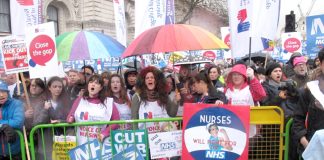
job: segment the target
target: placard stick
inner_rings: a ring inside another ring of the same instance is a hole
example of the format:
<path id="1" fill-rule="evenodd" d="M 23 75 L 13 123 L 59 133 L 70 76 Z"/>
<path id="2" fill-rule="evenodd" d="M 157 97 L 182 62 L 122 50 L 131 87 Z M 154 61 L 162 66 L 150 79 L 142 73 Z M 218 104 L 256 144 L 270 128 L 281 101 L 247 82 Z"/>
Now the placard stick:
<path id="1" fill-rule="evenodd" d="M 26 110 L 31 108 L 31 106 L 29 96 L 27 90 L 25 79 L 25 76 L 24 78 L 23 73 L 19 73 L 21 78 L 21 80 L 23 85 L 24 93 L 26 100 L 27 103 Z"/>
<path id="2" fill-rule="evenodd" d="M 16 73 L 16 80 L 17 92 L 17 96 L 20 96 L 21 95 L 20 88 L 19 75 L 20 74 Z"/>

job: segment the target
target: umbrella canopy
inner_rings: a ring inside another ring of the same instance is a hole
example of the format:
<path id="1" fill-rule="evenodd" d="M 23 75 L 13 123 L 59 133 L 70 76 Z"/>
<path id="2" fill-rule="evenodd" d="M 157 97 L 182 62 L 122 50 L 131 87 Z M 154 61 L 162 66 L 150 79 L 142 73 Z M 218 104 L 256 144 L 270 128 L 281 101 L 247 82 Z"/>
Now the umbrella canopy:
<path id="1" fill-rule="evenodd" d="M 71 61 L 76 60 L 95 59 L 111 57 L 120 57 L 126 48 L 116 40 L 111 37 L 98 32 L 82 31 L 77 31 L 75 32 L 68 32 L 56 37 L 56 41 L 58 56 L 59 61 Z"/>
<path id="2" fill-rule="evenodd" d="M 219 49 L 228 49 L 228 46 L 221 40 L 211 33 L 199 27 L 190 25 L 180 24 L 169 24 L 171 25 L 166 25 L 155 27 L 145 31 L 141 34 L 130 44 L 122 55 L 123 59 L 125 57 L 132 56 L 149 53 L 169 52 L 178 51 L 198 50 Z"/>
<path id="3" fill-rule="evenodd" d="M 183 57 L 185 58 L 181 58 L 175 61 L 174 65 L 176 66 L 177 65 L 194 64 L 206 63 L 210 63 L 211 61 L 211 60 L 202 56 L 198 56 L 188 55 L 188 56 Z"/>
<path id="4" fill-rule="evenodd" d="M 268 54 L 260 52 L 255 52 L 257 53 L 251 53 L 251 60 L 253 60 L 254 62 L 261 61 L 259 62 L 264 62 L 266 58 L 266 55 Z M 245 61 L 249 60 L 249 56 L 248 54 L 243 57 L 241 59 Z M 271 60 L 272 58 L 269 54 L 267 60 Z"/>

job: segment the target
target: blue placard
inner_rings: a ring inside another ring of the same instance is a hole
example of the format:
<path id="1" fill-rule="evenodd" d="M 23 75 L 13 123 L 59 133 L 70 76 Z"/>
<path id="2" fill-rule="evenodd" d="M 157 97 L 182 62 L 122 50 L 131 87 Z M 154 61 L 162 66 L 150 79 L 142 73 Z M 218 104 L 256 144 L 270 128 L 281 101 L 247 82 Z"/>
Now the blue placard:
<path id="1" fill-rule="evenodd" d="M 144 160 L 143 156 L 142 155 L 137 148 L 133 145 L 130 146 L 123 151 L 118 153 L 119 154 L 114 155 L 113 159 L 120 160 Z"/>
<path id="2" fill-rule="evenodd" d="M 69 155 L 71 160 L 97 160 L 102 159 L 107 160 L 111 159 L 112 155 L 110 143 L 105 143 L 102 145 L 96 138 L 95 140 L 87 142 L 87 143 L 80 145 L 72 149 L 68 152 Z"/>
<path id="3" fill-rule="evenodd" d="M 316 57 L 320 49 L 323 48 L 324 44 L 324 15 L 315 15 L 317 16 L 312 16 L 306 17 L 306 33 L 307 37 L 306 46 L 306 50 L 308 54 L 308 56 L 312 57 Z"/>

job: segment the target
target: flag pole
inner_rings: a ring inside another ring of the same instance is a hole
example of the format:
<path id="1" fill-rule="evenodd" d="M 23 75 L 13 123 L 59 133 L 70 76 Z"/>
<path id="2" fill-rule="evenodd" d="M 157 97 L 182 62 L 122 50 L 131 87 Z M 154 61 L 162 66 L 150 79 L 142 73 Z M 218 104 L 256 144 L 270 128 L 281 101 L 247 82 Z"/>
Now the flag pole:
<path id="1" fill-rule="evenodd" d="M 253 38 L 249 37 L 249 67 L 251 64 L 251 47 L 252 39 Z"/>

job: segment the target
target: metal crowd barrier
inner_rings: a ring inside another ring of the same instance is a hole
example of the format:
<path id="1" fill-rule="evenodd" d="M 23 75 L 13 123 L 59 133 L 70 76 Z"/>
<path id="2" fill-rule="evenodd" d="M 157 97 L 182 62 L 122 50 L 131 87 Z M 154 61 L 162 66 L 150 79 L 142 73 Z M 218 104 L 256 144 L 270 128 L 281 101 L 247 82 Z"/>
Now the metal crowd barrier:
<path id="1" fill-rule="evenodd" d="M 290 132 L 293 121 L 292 117 L 287 123 L 285 127 L 285 134 L 284 132 L 285 140 L 285 147 L 284 145 L 285 149 L 283 150 L 285 150 L 284 155 L 284 160 L 289 160 L 289 150 L 290 136 Z"/>
<path id="2" fill-rule="evenodd" d="M 25 141 L 23 134 L 20 130 L 16 130 L 16 132 L 18 136 L 18 138 L 20 138 L 15 140 L 20 142 L 20 151 L 21 157 L 18 159 L 25 160 L 26 160 L 26 151 L 25 144 L 24 139 Z M 10 160 L 14 159 L 14 158 L 11 152 L 11 147 L 10 143 L 5 142 L 3 143 L 7 143 L 6 146 L 8 147 L 7 149 L 9 154 L 7 155 L 3 155 L 1 156 L 0 154 L 0 159 L 4 158 L 5 159 L 10 159 Z M 6 147 L 5 146 L 5 144 L 2 144 L 1 148 L 2 150 L 0 152 L 5 152 L 6 149 L 2 147 Z"/>
<path id="3" fill-rule="evenodd" d="M 255 107 L 251 108 L 250 119 L 251 124 L 257 125 L 258 130 L 257 135 L 250 139 L 249 150 L 249 159 L 253 159 L 282 160 L 284 151 L 283 138 L 285 136 L 284 131 L 284 120 L 283 111 L 279 107 L 271 106 L 262 106 L 260 107 Z M 136 125 L 140 123 L 159 122 L 175 122 L 175 121 L 179 123 L 179 130 L 182 130 L 182 117 L 178 117 L 174 118 L 149 119 L 139 120 L 117 121 L 100 122 L 96 122 L 74 123 L 70 124 L 66 123 L 54 124 L 43 124 L 33 127 L 30 133 L 29 138 L 29 142 L 31 158 L 33 160 L 48 159 L 52 159 L 52 155 L 47 155 L 54 153 L 46 150 L 49 145 L 53 145 L 53 137 L 55 136 L 57 129 L 60 129 L 63 134 L 63 137 L 68 137 L 70 133 L 68 132 L 76 132 L 76 128 L 79 126 L 108 125 L 115 124 L 123 125 L 130 124 L 134 127 Z M 67 153 L 69 149 L 62 149 L 63 152 L 60 152 L 61 159 L 69 159 Z M 147 154 L 149 149 L 148 139 L 145 142 L 146 150 Z M 149 156 L 146 156 L 146 159 L 149 159 Z M 135 146 L 138 143 L 134 142 Z M 52 143 L 46 144 L 51 141 Z M 112 137 L 110 136 L 110 142 Z M 48 133 L 51 135 L 50 137 Z M 145 137 L 147 138 L 147 134 Z"/>

